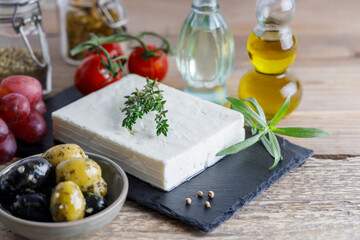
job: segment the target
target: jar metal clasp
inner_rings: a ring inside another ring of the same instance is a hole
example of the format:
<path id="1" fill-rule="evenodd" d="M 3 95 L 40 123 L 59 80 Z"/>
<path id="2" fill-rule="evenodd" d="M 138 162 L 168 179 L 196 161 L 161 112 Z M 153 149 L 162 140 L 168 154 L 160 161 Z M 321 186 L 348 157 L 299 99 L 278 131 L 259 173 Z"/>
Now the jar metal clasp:
<path id="1" fill-rule="evenodd" d="M 48 57 L 49 55 L 46 37 L 45 32 L 43 28 L 42 23 L 40 4 L 38 0 L 32 0 L 28 1 L 21 1 L 16 4 L 12 18 L 12 25 L 16 33 L 20 33 L 27 49 L 32 58 L 36 63 L 40 67 L 45 67 L 48 65 L 49 61 Z M 37 29 L 39 36 L 40 43 L 42 52 L 42 60 L 40 61 L 35 55 L 32 47 L 24 30 L 24 25 L 33 22 Z M 37 4 L 38 13 L 26 18 L 17 18 L 17 14 L 18 8 L 23 7 L 30 4 Z"/>
<path id="2" fill-rule="evenodd" d="M 128 17 L 127 12 L 124 6 L 121 1 L 122 0 L 98 0 L 95 5 L 97 14 L 103 22 L 111 28 L 115 29 L 120 27 L 124 25 L 128 22 Z M 113 16 L 110 13 L 108 5 L 111 5 L 109 4 L 113 4 L 113 9 L 115 9 L 117 13 L 117 20 L 115 20 Z"/>

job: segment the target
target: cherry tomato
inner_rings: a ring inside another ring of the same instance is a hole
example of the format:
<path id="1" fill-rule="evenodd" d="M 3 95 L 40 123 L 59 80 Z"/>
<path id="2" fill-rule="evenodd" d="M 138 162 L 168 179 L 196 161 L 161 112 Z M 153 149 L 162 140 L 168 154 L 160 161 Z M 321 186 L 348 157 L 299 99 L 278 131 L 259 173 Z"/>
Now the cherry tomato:
<path id="1" fill-rule="evenodd" d="M 119 80 L 121 77 L 120 69 L 117 78 L 111 78 L 112 74 L 104 74 L 105 70 L 103 65 L 100 60 L 100 58 L 96 53 L 85 58 L 78 67 L 75 76 L 75 86 L 82 94 L 86 95 L 90 93 L 98 90 L 114 82 Z"/>
<path id="2" fill-rule="evenodd" d="M 109 53 L 110 57 L 119 56 L 125 55 L 124 54 L 119 43 L 106 43 L 108 44 L 103 44 L 102 47 Z M 96 50 L 91 52 L 90 50 L 85 50 L 84 55 L 85 53 L 85 57 L 87 57 L 94 54 L 98 54 L 98 52 Z"/>
<path id="3" fill-rule="evenodd" d="M 42 87 L 39 81 L 33 77 L 21 75 L 14 75 L 16 76 L 11 76 L 1 81 L 0 96 L 1 97 L 2 97 L 10 93 L 18 93 L 23 95 L 27 98 L 30 103 L 30 104 L 34 104 L 38 102 L 42 97 Z"/>
<path id="4" fill-rule="evenodd" d="M 3 163 L 5 163 L 13 159 L 14 158 L 16 153 L 17 147 L 16 141 L 14 136 L 9 130 L 9 132 L 6 139 L 2 142 L 0 144 L 0 164 Z"/>
<path id="5" fill-rule="evenodd" d="M 27 98 L 24 96 L 20 94 L 16 93 L 10 93 L 0 99 L 0 117 L 1 117 L 7 122 L 13 122 L 24 119 L 29 115 L 30 111 L 30 104 Z"/>
<path id="6" fill-rule="evenodd" d="M 27 118 L 23 120 L 15 122 L 16 123 L 10 123 L 9 126 L 11 130 L 17 138 L 29 143 L 34 143 L 39 141 L 43 139 L 46 135 L 47 130 L 47 126 L 45 121 L 41 115 L 37 112 L 32 110 Z"/>
<path id="7" fill-rule="evenodd" d="M 0 118 L 0 143 L 2 143 L 7 137 L 9 133 L 9 131 L 8 127 L 6 123 L 3 119 Z"/>
<path id="8" fill-rule="evenodd" d="M 166 75 L 168 68 L 168 60 L 165 52 L 159 50 L 155 52 L 161 55 L 156 57 L 151 57 L 147 59 L 143 59 L 142 54 L 144 53 L 144 49 L 141 47 L 137 47 L 139 48 L 134 49 L 130 55 L 128 60 L 128 64 L 129 72 L 137 74 L 144 77 L 148 77 L 153 80 L 157 79 L 158 81 L 162 81 Z M 146 45 L 149 50 L 155 49 L 157 47 L 150 45 Z"/>

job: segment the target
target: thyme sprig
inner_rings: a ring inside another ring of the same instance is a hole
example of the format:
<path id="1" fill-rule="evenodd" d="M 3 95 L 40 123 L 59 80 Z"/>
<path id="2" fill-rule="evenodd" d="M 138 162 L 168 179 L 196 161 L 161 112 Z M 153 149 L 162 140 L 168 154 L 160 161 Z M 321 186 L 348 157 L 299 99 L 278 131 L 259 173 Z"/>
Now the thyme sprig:
<path id="1" fill-rule="evenodd" d="M 251 146 L 260 140 L 269 153 L 274 159 L 273 165 L 269 168 L 270 170 L 277 166 L 278 162 L 282 159 L 281 151 L 279 143 L 274 133 L 293 137 L 304 138 L 324 137 L 331 135 L 329 132 L 319 129 L 313 128 L 301 128 L 297 127 L 285 128 L 278 128 L 274 126 L 283 118 L 289 107 L 290 101 L 290 97 L 289 95 L 283 104 L 275 115 L 273 119 L 266 123 L 266 118 L 263 110 L 254 98 L 251 97 L 243 100 L 232 98 L 227 98 L 231 105 L 231 109 L 241 112 L 244 116 L 244 119 L 251 129 L 251 132 L 253 136 L 241 142 L 235 144 L 217 153 L 217 156 L 221 156 L 236 153 L 246 148 Z M 254 107 L 255 111 L 245 103 L 247 102 Z"/>
<path id="2" fill-rule="evenodd" d="M 156 111 L 154 122 L 155 121 L 157 125 L 156 128 L 156 133 L 158 137 L 161 133 L 162 134 L 167 137 L 168 128 L 169 126 L 167 122 L 166 114 L 169 110 L 165 110 L 164 106 L 166 102 L 163 98 L 162 92 L 164 91 L 159 89 L 157 81 L 153 81 L 148 78 L 147 77 L 146 82 L 147 82 L 143 90 L 136 89 L 136 91 L 132 92 L 131 95 L 124 97 L 128 100 L 125 103 L 126 107 L 122 110 L 126 116 L 122 123 L 122 126 L 128 128 L 131 132 L 133 126 L 139 118 L 142 119 L 143 115 L 148 113 L 152 111 Z"/>

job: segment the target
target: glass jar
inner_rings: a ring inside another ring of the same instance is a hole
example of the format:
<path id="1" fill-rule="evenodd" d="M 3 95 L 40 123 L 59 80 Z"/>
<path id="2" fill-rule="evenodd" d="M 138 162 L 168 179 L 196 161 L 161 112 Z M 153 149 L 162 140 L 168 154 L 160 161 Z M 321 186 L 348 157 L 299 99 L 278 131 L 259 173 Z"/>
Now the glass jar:
<path id="1" fill-rule="evenodd" d="M 49 51 L 46 34 L 42 25 L 42 20 L 39 0 L 0 0 L 0 80 L 13 75 L 26 75 L 31 76 L 37 79 L 41 82 L 43 89 L 43 94 L 48 94 L 51 90 L 51 68 Z"/>
<path id="2" fill-rule="evenodd" d="M 57 0 L 57 3 L 59 11 L 60 22 L 61 44 L 61 52 L 64 59 L 67 63 L 74 65 L 78 65 L 84 57 L 84 53 L 80 53 L 74 56 L 70 56 L 70 50 L 80 43 L 88 40 L 90 33 L 98 35 L 108 36 L 112 34 L 116 31 L 126 31 L 124 26 L 128 21 L 128 17 L 127 12 L 121 1 L 122 0 Z"/>
<path id="3" fill-rule="evenodd" d="M 234 43 L 232 35 L 228 25 L 219 10 L 219 5 L 216 0 L 194 0 L 192 6 L 192 10 L 186 19 L 179 35 L 177 45 L 177 65 L 180 72 L 186 83 L 185 92 L 189 93 L 198 97 L 220 104 L 226 104 L 227 90 L 225 85 L 225 81 L 229 76 L 233 70 L 234 62 Z"/>

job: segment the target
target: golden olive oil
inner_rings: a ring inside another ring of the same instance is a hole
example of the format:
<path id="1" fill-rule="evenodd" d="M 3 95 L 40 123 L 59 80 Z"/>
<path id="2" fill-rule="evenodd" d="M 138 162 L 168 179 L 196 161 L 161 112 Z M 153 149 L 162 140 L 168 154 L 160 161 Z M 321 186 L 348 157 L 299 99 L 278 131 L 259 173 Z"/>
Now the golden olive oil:
<path id="1" fill-rule="evenodd" d="M 294 60 L 296 56 L 297 48 L 297 44 L 296 39 L 294 35 L 287 37 L 282 37 L 281 32 L 277 31 L 265 31 L 262 37 L 258 37 L 255 33 L 251 33 L 248 39 L 247 45 L 248 53 L 250 60 L 255 67 L 256 71 L 266 74 L 279 74 L 284 73 Z"/>
<path id="2" fill-rule="evenodd" d="M 240 83 L 239 88 L 239 98 L 244 99 L 250 97 L 255 98 L 263 109 L 268 120 L 272 119 L 286 99 L 288 95 L 292 95 L 289 108 L 286 115 L 291 113 L 299 104 L 302 96 L 302 89 L 300 83 L 297 78 L 295 74 L 288 70 L 285 73 L 277 75 L 264 74 L 257 72 L 254 68 L 244 75 Z"/>

